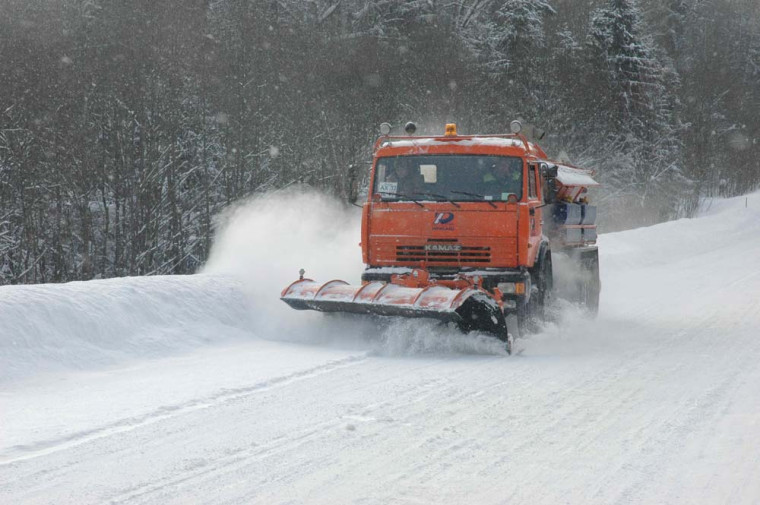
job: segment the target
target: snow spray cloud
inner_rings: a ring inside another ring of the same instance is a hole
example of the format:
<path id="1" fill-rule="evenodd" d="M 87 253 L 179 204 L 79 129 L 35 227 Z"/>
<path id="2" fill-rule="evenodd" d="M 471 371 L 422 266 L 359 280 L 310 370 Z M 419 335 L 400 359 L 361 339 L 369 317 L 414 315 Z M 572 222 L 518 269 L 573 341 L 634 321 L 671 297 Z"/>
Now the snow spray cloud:
<path id="1" fill-rule="evenodd" d="M 308 311 L 296 312 L 278 299 L 283 288 L 297 279 L 300 268 L 306 269 L 306 276 L 320 282 L 340 278 L 352 283 L 358 282 L 363 267 L 360 249 L 358 245 L 360 234 L 360 213 L 358 209 L 348 208 L 333 198 L 304 187 L 293 187 L 251 198 L 230 208 L 221 216 L 217 234 L 207 263 L 202 273 L 227 275 L 236 278 L 249 298 L 255 332 L 264 338 L 281 338 L 289 340 L 312 340 L 320 338 L 326 330 L 322 315 Z"/>

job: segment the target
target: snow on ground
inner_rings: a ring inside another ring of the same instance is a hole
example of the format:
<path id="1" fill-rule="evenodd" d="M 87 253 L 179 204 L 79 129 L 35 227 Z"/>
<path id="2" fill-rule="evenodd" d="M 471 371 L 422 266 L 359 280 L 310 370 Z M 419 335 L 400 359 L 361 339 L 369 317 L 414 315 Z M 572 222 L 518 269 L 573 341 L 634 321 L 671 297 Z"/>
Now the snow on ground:
<path id="1" fill-rule="evenodd" d="M 642 503 L 760 503 L 760 407 L 760 195 L 716 201 L 699 217 L 600 237 L 603 293 L 599 319 L 589 321 L 571 306 L 564 307 L 561 320 L 523 343 L 524 353 L 509 358 L 486 337 L 469 338 L 426 321 L 396 321 L 377 327 L 374 321 L 293 311 L 276 299 L 302 266 L 313 279 L 357 278 L 361 268 L 357 218 L 322 197 L 291 192 L 252 201 L 230 212 L 204 274 L 0 288 L 0 503 L 410 503 Z"/>
<path id="2" fill-rule="evenodd" d="M 1 288 L 0 296 L 0 381 L 23 378 L 54 370 L 95 368 L 133 358 L 157 357 L 243 335 L 248 335 L 251 317 L 244 298 L 240 296 L 240 283 L 230 278 L 222 280 L 208 275 L 130 278 L 85 282 L 74 282 L 62 285 L 35 285 Z"/>

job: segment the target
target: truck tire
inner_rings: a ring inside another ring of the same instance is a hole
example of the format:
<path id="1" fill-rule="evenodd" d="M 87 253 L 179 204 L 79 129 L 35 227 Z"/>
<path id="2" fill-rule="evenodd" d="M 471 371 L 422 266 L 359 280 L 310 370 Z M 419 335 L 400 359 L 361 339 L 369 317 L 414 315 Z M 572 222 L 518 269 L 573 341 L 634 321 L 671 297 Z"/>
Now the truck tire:
<path id="1" fill-rule="evenodd" d="M 546 308 L 550 301 L 553 284 L 553 277 L 551 253 L 547 248 L 543 248 L 539 254 L 539 258 L 531 275 L 531 294 L 527 303 L 518 305 L 517 310 L 517 317 L 520 337 L 528 333 L 534 333 L 538 331 L 542 322 L 546 321 Z"/>

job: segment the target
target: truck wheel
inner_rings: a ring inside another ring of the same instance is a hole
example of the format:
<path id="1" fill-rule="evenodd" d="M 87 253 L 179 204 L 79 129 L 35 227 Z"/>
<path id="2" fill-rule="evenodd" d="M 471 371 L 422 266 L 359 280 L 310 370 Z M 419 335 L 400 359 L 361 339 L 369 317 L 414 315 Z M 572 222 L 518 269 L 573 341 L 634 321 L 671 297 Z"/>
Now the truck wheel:
<path id="1" fill-rule="evenodd" d="M 546 318 L 546 307 L 550 300 L 553 284 L 551 252 L 547 251 L 542 252 L 536 269 L 532 274 L 531 279 L 532 283 L 531 290 L 531 295 L 527 303 L 518 306 L 517 317 L 521 335 L 528 333 L 536 333 L 539 329 L 540 325 Z"/>
<path id="2" fill-rule="evenodd" d="M 546 308 L 550 301 L 551 294 L 553 283 L 552 262 L 551 253 L 545 250 L 541 255 L 539 267 L 534 274 L 532 280 L 533 284 L 532 289 L 531 299 L 529 303 L 531 317 L 540 322 L 546 320 Z"/>
<path id="3" fill-rule="evenodd" d="M 537 332 L 538 328 L 538 324 L 532 314 L 532 310 L 529 303 L 525 303 L 517 306 L 516 317 L 517 334 L 520 338 L 524 338 L 526 335 Z"/>

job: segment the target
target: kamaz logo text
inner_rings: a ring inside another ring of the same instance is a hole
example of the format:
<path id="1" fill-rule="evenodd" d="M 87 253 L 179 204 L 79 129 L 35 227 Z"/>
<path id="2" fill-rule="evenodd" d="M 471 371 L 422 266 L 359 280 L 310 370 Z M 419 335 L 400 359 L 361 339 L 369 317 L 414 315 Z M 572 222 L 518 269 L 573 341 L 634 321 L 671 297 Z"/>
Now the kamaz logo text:
<path id="1" fill-rule="evenodd" d="M 458 244 L 426 244 L 424 247 L 425 251 L 442 252 L 457 252 L 462 250 L 462 246 Z"/>
<path id="2" fill-rule="evenodd" d="M 437 213 L 434 220 L 434 224 L 438 224 L 443 225 L 450 223 L 454 220 L 454 214 L 450 212 L 445 213 Z"/>

